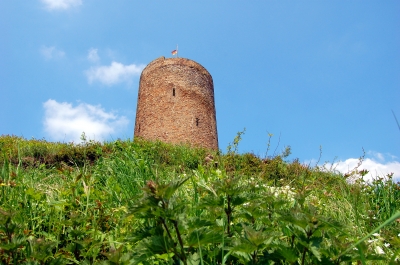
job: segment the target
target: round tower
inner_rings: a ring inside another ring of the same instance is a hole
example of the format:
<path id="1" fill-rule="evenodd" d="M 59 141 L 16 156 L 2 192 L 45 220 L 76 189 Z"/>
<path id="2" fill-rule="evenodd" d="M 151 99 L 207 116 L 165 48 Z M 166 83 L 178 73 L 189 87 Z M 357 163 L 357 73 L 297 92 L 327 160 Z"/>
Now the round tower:
<path id="1" fill-rule="evenodd" d="M 216 115 L 214 99 L 213 79 L 206 69 L 199 64 L 191 60 L 183 58 L 170 58 L 160 57 L 147 65 L 142 72 L 140 79 L 136 117 L 134 133 L 134 137 L 139 137 L 150 140 L 159 140 L 175 144 L 184 143 L 199 147 L 203 147 L 213 149 L 218 149 L 218 143 L 216 121 Z"/>

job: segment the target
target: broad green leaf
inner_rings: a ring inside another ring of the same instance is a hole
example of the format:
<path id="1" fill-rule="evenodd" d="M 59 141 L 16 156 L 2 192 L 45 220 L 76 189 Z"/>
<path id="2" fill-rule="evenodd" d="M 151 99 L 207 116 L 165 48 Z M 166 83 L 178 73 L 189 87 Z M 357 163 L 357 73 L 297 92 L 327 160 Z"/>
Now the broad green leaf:
<path id="1" fill-rule="evenodd" d="M 278 247 L 277 251 L 284 259 L 290 263 L 292 263 L 296 262 L 297 258 L 298 258 L 298 254 L 291 248 L 287 246 L 280 244 Z"/>
<path id="2" fill-rule="evenodd" d="M 192 254 L 187 255 L 189 256 L 188 257 L 187 261 L 188 265 L 199 265 L 200 263 L 201 258 L 197 252 L 196 252 Z"/>
<path id="3" fill-rule="evenodd" d="M 40 200 L 40 199 L 42 195 L 43 194 L 39 191 L 37 191 L 32 188 L 28 188 L 25 192 L 26 194 L 30 196 L 34 199 L 36 200 Z"/>
<path id="4" fill-rule="evenodd" d="M 163 254 L 157 254 L 154 256 L 158 259 L 161 259 L 167 261 L 169 261 L 174 255 L 174 253 L 165 253 Z"/>
<path id="5" fill-rule="evenodd" d="M 190 177 L 186 177 L 186 178 L 182 180 L 176 181 L 171 182 L 167 185 L 166 186 L 163 193 L 161 194 L 160 195 L 167 200 L 169 200 L 178 188 L 184 184 Z"/>
<path id="6" fill-rule="evenodd" d="M 186 244 L 190 247 L 203 247 L 207 245 L 208 244 L 214 244 L 221 243 L 224 236 L 225 236 L 223 231 L 221 230 L 216 231 L 212 230 L 207 227 L 203 227 L 192 231 L 187 237 L 186 240 Z"/>

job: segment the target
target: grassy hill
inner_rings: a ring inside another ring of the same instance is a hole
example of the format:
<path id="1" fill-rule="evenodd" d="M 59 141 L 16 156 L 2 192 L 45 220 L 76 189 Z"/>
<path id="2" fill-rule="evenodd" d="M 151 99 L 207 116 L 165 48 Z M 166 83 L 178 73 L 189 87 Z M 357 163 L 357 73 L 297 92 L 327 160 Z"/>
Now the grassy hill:
<path id="1" fill-rule="evenodd" d="M 238 154 L 237 149 L 240 139 L 240 132 L 226 154 L 200 149 L 139 140 L 101 143 L 83 140 L 81 144 L 56 143 L 4 135 L 0 137 L 0 264 L 234 264 L 400 264 L 400 183 L 394 183 L 390 176 L 383 176 L 372 183 L 366 183 L 361 179 L 350 185 L 345 178 L 361 176 L 367 172 L 355 170 L 346 176 L 301 164 L 298 160 L 288 161 L 289 149 L 274 157 L 261 158 L 251 154 Z"/>

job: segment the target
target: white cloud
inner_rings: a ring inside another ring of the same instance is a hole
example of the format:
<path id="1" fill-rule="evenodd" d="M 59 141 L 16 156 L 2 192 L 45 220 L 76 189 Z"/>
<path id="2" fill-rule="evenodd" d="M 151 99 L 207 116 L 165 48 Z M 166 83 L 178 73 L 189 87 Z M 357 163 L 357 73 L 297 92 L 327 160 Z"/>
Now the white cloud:
<path id="1" fill-rule="evenodd" d="M 78 106 L 74 107 L 69 103 L 64 102 L 60 103 L 54 100 L 50 99 L 43 104 L 45 110 L 44 127 L 45 132 L 49 135 L 52 140 L 59 141 L 67 141 L 79 142 L 83 131 L 89 139 L 101 141 L 112 134 L 125 129 L 129 122 L 127 118 L 123 116 L 118 116 L 110 112 L 106 112 L 101 106 L 95 106 L 81 102 Z"/>
<path id="2" fill-rule="evenodd" d="M 93 83 L 93 82 L 97 81 L 106 85 L 112 85 L 123 82 L 131 82 L 132 78 L 140 74 L 144 67 L 143 65 L 137 65 L 133 64 L 129 65 L 124 65 L 120 63 L 113 61 L 110 66 L 100 66 L 92 67 L 88 70 L 86 72 L 89 84 Z"/>
<path id="3" fill-rule="evenodd" d="M 381 153 L 375 152 L 369 152 L 367 153 L 373 155 L 373 158 L 365 158 L 360 166 L 357 170 L 360 171 L 365 169 L 369 171 L 369 173 L 363 177 L 366 180 L 371 180 L 375 179 L 379 177 L 385 177 L 389 174 L 393 173 L 393 179 L 396 181 L 400 181 L 400 162 L 396 161 L 385 161 L 385 156 L 392 158 L 394 157 L 390 155 L 385 155 Z M 358 166 L 359 162 L 359 158 L 350 158 L 346 160 L 332 164 L 326 164 L 325 167 L 326 169 L 332 168 L 344 174 L 349 173 Z"/>
<path id="4" fill-rule="evenodd" d="M 81 5 L 82 5 L 82 0 L 41 0 L 42 2 L 48 10 L 65 10 L 71 7 L 75 7 Z"/>
<path id="5" fill-rule="evenodd" d="M 55 46 L 42 46 L 40 50 L 41 54 L 45 57 L 45 59 L 49 60 L 54 59 L 59 59 L 64 57 L 65 56 L 65 52 L 56 48 Z"/>
<path id="6" fill-rule="evenodd" d="M 98 54 L 98 49 L 91 48 L 88 52 L 88 54 L 87 58 L 90 62 L 97 63 L 100 59 L 99 55 Z"/>

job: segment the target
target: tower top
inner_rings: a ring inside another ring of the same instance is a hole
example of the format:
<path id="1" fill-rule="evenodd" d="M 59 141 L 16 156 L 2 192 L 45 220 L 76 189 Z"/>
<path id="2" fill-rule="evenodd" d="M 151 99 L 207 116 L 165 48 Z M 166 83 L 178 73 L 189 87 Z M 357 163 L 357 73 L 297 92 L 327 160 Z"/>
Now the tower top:
<path id="1" fill-rule="evenodd" d="M 162 56 L 152 61 L 143 69 L 142 74 L 142 75 L 146 75 L 150 72 L 161 67 L 173 65 L 180 65 L 194 68 L 199 72 L 204 75 L 206 75 L 211 76 L 209 72 L 200 64 L 192 60 L 185 58 L 180 57 L 174 58 L 166 58 Z"/>

